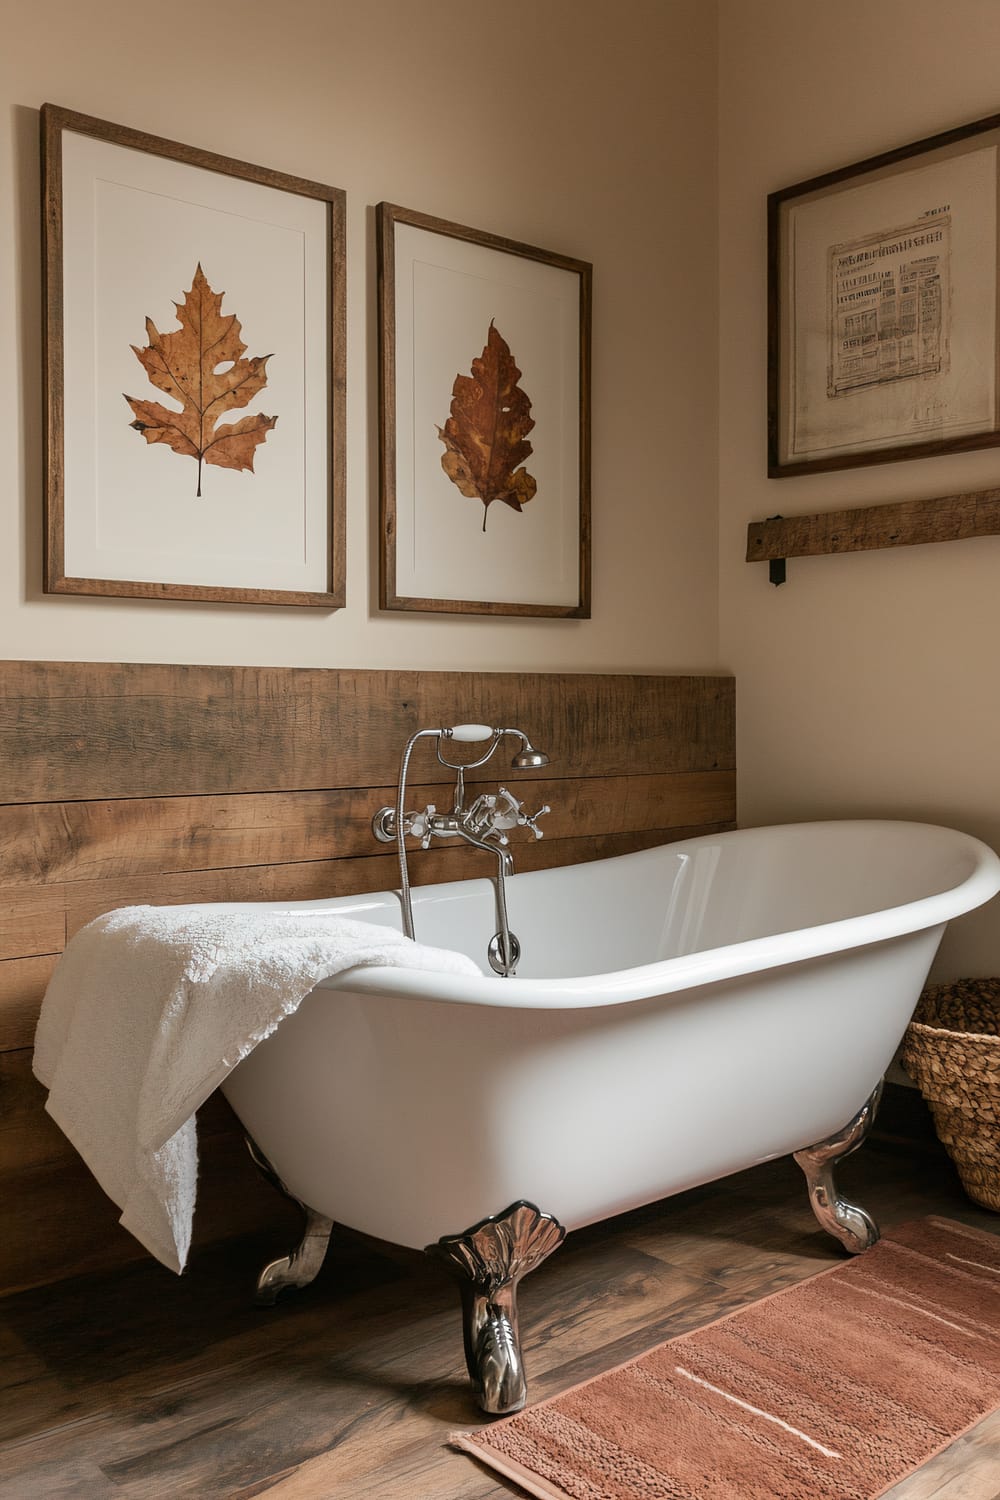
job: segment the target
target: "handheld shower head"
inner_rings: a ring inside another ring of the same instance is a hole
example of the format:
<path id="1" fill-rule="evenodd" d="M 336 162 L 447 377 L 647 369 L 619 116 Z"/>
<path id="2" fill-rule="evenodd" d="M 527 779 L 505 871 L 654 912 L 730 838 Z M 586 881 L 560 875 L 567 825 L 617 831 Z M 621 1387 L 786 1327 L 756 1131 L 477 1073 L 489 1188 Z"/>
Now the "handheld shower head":
<path id="1" fill-rule="evenodd" d="M 528 769 L 544 767 L 549 764 L 548 754 L 533 747 L 527 737 L 522 734 L 522 749 L 512 758 L 511 766 L 515 769 Z"/>
<path id="2" fill-rule="evenodd" d="M 508 735 L 514 736 L 520 740 L 522 746 L 511 762 L 512 769 L 534 769 L 549 765 L 549 756 L 532 745 L 527 735 L 519 729 L 511 727 L 492 727 L 484 724 L 462 724 L 436 731 L 421 731 L 422 734 L 437 734 L 439 739 L 437 753 L 440 763 L 452 769 L 467 771 L 477 768 L 490 759 L 504 737 Z M 442 742 L 470 743 L 489 739 L 489 745 L 479 759 L 460 763 L 453 762 L 443 753 Z"/>

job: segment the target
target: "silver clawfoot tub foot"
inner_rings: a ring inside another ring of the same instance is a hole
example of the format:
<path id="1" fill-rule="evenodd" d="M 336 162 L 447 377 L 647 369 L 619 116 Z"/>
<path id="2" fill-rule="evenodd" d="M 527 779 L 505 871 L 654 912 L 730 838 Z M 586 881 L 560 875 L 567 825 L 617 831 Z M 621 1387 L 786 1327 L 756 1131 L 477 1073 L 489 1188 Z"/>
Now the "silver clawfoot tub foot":
<path id="1" fill-rule="evenodd" d="M 318 1274 L 324 1261 L 333 1227 L 335 1222 L 311 1209 L 290 1193 L 268 1160 L 249 1136 L 245 1136 L 247 1148 L 257 1168 L 270 1184 L 302 1210 L 305 1220 L 303 1236 L 298 1245 L 286 1255 L 278 1258 L 265 1265 L 257 1278 L 254 1302 L 260 1306 L 272 1306 L 286 1288 L 301 1288 L 310 1284 Z"/>
<path id="2" fill-rule="evenodd" d="M 516 1291 L 520 1278 L 536 1267 L 563 1242 L 566 1230 L 557 1220 L 520 1200 L 498 1215 L 486 1219 L 464 1233 L 443 1237 L 426 1252 L 444 1260 L 461 1285 L 466 1362 L 482 1409 L 493 1416 L 519 1411 L 526 1401 L 526 1383 L 519 1339 Z"/>
<path id="3" fill-rule="evenodd" d="M 873 1093 L 851 1121 L 839 1132 L 825 1140 L 795 1153 L 794 1158 L 806 1176 L 812 1209 L 821 1227 L 840 1241 L 849 1252 L 856 1254 L 870 1248 L 880 1237 L 878 1226 L 865 1210 L 843 1199 L 838 1193 L 834 1176 L 837 1164 L 862 1144 L 871 1129 L 882 1093 L 883 1084 L 881 1080 Z"/>

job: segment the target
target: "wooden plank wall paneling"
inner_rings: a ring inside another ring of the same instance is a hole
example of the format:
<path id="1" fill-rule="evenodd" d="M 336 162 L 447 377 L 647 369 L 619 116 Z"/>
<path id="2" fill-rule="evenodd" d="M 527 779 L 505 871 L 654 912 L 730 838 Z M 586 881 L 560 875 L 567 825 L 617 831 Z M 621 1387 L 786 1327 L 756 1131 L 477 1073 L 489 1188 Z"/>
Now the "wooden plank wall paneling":
<path id="1" fill-rule="evenodd" d="M 103 911 L 126 904 L 234 900 L 297 900 L 391 888 L 397 883 L 393 848 L 376 843 L 369 827 L 374 810 L 393 799 L 401 746 L 416 728 L 466 721 L 517 725 L 551 756 L 549 767 L 517 773 L 499 756 L 470 783 L 470 791 L 510 783 L 531 808 L 550 803 L 542 841 L 518 830 L 512 841 L 517 869 L 539 869 L 622 853 L 735 824 L 734 685 L 729 678 L 698 676 L 434 673 L 0 661 L 0 1180 L 5 1228 L 0 1240 L 0 1293 L 143 1256 L 43 1107 L 44 1092 L 30 1073 L 30 1047 L 41 998 L 59 954 L 74 932 Z M 294 1217 L 244 1160 L 236 1121 L 218 1096 L 201 1112 L 202 1172 L 196 1243 L 262 1226 L 294 1234 Z M 493 864 L 473 849 L 441 847 L 415 853 L 410 870 L 415 884 L 491 874 Z M 414 753 L 408 806 L 447 805 L 452 784 L 425 745 Z"/>

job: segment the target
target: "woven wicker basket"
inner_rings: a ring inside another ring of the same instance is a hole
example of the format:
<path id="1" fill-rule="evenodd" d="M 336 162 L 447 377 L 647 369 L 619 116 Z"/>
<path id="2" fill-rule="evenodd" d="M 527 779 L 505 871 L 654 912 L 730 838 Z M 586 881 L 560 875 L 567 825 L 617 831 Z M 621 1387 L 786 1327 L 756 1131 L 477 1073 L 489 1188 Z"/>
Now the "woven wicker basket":
<path id="1" fill-rule="evenodd" d="M 1000 978 L 959 980 L 925 989 L 903 1042 L 902 1061 L 930 1106 L 937 1133 L 955 1163 L 965 1190 L 975 1202 L 1000 1213 Z"/>

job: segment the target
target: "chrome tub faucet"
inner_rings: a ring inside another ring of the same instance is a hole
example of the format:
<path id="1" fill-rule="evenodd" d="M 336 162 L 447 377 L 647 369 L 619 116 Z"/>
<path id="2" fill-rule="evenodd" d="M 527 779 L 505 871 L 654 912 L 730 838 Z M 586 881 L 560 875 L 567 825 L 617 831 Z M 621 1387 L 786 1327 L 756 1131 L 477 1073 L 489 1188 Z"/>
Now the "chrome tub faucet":
<path id="1" fill-rule="evenodd" d="M 405 837 L 417 837 L 425 850 L 436 839 L 458 838 L 497 857 L 496 897 L 498 929 L 487 950 L 491 967 L 504 977 L 514 973 L 521 948 L 507 921 L 505 877 L 513 873 L 513 860 L 508 847 L 508 830 L 520 826 L 530 828 L 537 839 L 543 836 L 537 820 L 551 810 L 547 804 L 527 815 L 522 802 L 502 784 L 495 793 L 482 793 L 466 808 L 465 773 L 480 768 L 492 757 L 506 736 L 515 736 L 521 743 L 510 764 L 515 769 L 543 768 L 550 758 L 532 745 L 527 735 L 519 729 L 465 723 L 448 728 L 423 729 L 413 733 L 403 749 L 395 805 L 382 806 L 372 819 L 373 834 L 382 843 L 396 843 L 399 858 L 401 902 L 405 934 L 415 937 Z M 434 803 L 415 813 L 404 810 L 409 761 L 416 743 L 423 738 L 435 739 L 438 763 L 457 773 L 451 812 L 439 813 Z M 490 743 L 477 760 L 458 762 L 449 759 L 442 749 L 448 742 L 477 743 L 486 740 Z"/>

